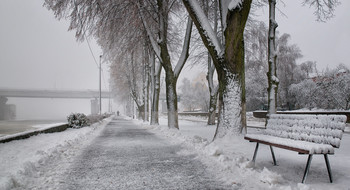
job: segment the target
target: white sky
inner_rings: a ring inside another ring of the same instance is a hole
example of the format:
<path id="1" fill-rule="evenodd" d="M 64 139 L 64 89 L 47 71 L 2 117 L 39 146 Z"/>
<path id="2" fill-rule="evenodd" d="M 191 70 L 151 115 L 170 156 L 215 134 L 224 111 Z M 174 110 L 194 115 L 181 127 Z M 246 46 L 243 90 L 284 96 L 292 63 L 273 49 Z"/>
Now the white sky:
<path id="1" fill-rule="evenodd" d="M 31 88 L 37 89 L 78 90 L 85 90 L 89 89 L 98 90 L 99 86 L 99 70 L 92 57 L 86 41 L 82 43 L 76 42 L 74 31 L 67 32 L 69 24 L 66 20 L 59 21 L 55 19 L 53 13 L 42 6 L 43 0 L 0 0 L 0 88 L 30 89 Z M 90 114 L 90 99 L 54 99 L 20 98 L 9 98 L 8 104 L 15 104 L 17 111 L 17 119 L 60 119 L 64 120 L 66 116 L 73 112 L 78 112 Z M 105 81 L 102 85 L 102 90 L 107 90 L 109 77 L 107 63 L 103 63 L 104 77 Z M 91 39 L 90 42 L 95 56 L 98 63 L 101 50 L 97 45 L 95 41 Z M 103 99 L 102 106 L 103 113 L 108 110 L 108 100 Z"/>
<path id="2" fill-rule="evenodd" d="M 71 89 L 75 90 L 98 89 L 98 69 L 92 57 L 86 42 L 77 43 L 73 32 L 67 32 L 68 26 L 68 21 L 59 21 L 54 18 L 53 13 L 42 7 L 43 1 L 39 0 L 32 1 L 24 0 L 0 0 L 0 88 L 26 88 L 49 89 Z M 315 22 L 316 18 L 313 14 L 313 9 L 301 6 L 301 1 L 285 1 L 286 6 L 277 5 L 287 16 L 277 15 L 278 29 L 281 33 L 289 33 L 292 37 L 291 42 L 299 45 L 305 58 L 299 62 L 307 60 L 317 61 L 319 69 L 332 68 L 340 63 L 344 63 L 350 68 L 349 48 L 350 40 L 350 1 L 343 0 L 341 5 L 337 7 L 334 18 L 325 23 Z M 90 110 L 90 100 L 61 100 L 49 99 L 45 100 L 23 99 L 10 99 L 8 103 L 13 103 L 17 104 L 18 118 L 40 118 L 44 117 L 51 118 L 61 118 L 66 116 L 71 112 L 83 112 L 89 114 Z M 195 67 L 190 71 L 191 67 L 186 65 L 180 77 L 195 78 L 193 71 L 199 69 Z M 90 40 L 94 54 L 98 61 L 101 51 L 94 41 Z M 105 84 L 102 85 L 103 89 L 107 89 L 109 77 L 107 66 L 104 62 L 104 71 Z M 268 7 L 261 12 L 266 13 L 260 17 L 268 20 Z M 104 111 L 108 103 L 103 103 Z M 47 110 L 57 110 L 51 113 Z"/>
<path id="3" fill-rule="evenodd" d="M 86 42 L 80 43 L 76 42 L 73 32 L 67 32 L 68 26 L 68 22 L 64 20 L 59 21 L 54 18 L 53 13 L 42 7 L 43 1 L 13 0 L 0 0 L 0 88 L 6 87 L 13 88 L 68 89 L 98 89 L 98 69 L 91 55 Z M 327 66 L 331 68 L 340 63 L 344 63 L 350 68 L 349 54 L 350 34 L 350 1 L 342 1 L 341 5 L 337 7 L 334 18 L 325 23 L 315 22 L 316 18 L 313 14 L 313 9 L 301 6 L 301 0 L 297 1 L 285 1 L 286 7 L 278 3 L 278 8 L 288 16 L 277 15 L 278 29 L 281 33 L 289 33 L 292 37 L 291 42 L 297 44 L 301 48 L 304 58 L 299 62 L 307 60 L 317 61 L 319 69 L 325 69 Z M 91 38 L 92 48 L 98 62 L 101 50 Z M 108 84 L 109 76 L 106 64 L 105 63 L 104 72 L 105 84 L 102 85 L 105 90 Z M 267 7 L 262 11 L 266 14 L 260 18 L 267 18 L 268 9 Z M 184 71 L 183 76 L 190 72 Z"/>
<path id="4" fill-rule="evenodd" d="M 80 43 L 76 42 L 73 31 L 67 32 L 68 26 L 68 22 L 64 20 L 60 21 L 54 18 L 53 13 L 42 7 L 43 1 L 11 0 L 0 0 L 0 7 L 0 88 L 27 88 L 50 89 L 75 89 L 79 90 L 90 89 L 98 89 L 98 68 L 93 59 L 86 42 Z M 94 54 L 98 62 L 101 51 L 92 38 L 90 40 Z M 105 65 L 104 72 L 105 84 L 101 85 L 104 90 L 108 84 L 109 76 L 107 67 Z"/>

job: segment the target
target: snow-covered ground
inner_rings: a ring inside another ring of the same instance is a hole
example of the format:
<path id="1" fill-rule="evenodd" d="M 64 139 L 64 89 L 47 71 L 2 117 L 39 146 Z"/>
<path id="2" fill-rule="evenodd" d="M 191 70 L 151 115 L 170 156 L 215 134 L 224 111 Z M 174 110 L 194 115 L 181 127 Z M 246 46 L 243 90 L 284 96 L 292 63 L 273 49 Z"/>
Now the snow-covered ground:
<path id="1" fill-rule="evenodd" d="M 314 156 L 308 177 L 305 184 L 300 183 L 304 172 L 307 156 L 297 154 L 296 152 L 275 148 L 278 166 L 273 166 L 270 151 L 268 146 L 260 146 L 255 167 L 249 161 L 253 154 L 255 143 L 250 143 L 241 136 L 222 139 L 214 143 L 210 143 L 215 131 L 215 126 L 208 126 L 205 120 L 195 119 L 179 120 L 180 131 L 167 129 L 167 119 L 161 118 L 159 126 L 152 126 L 135 120 L 134 122 L 163 138 L 167 139 L 176 144 L 180 143 L 186 147 L 180 154 L 186 155 L 198 152 L 198 159 L 207 165 L 208 169 L 225 182 L 232 185 L 232 189 L 284 189 L 288 190 L 299 189 L 305 190 L 310 189 L 342 189 L 349 190 L 350 184 L 350 144 L 350 133 L 344 134 L 340 149 L 335 150 L 335 154 L 329 157 L 334 179 L 334 183 L 330 184 L 323 156 Z M 23 140 L 0 144 L 0 189 L 22 189 L 24 183 L 29 189 L 39 183 L 43 189 L 49 189 L 56 184 L 61 183 L 55 176 L 61 175 L 72 162 L 81 149 L 89 144 L 102 130 L 108 121 L 92 126 L 79 129 L 68 129 L 60 133 L 42 134 Z M 247 133 L 255 131 L 263 129 L 249 128 Z"/>
<path id="2" fill-rule="evenodd" d="M 216 127 L 207 125 L 204 121 L 199 121 L 179 120 L 180 131 L 167 129 L 167 120 L 161 117 L 160 122 L 160 126 L 150 126 L 147 124 L 140 124 L 158 134 L 172 140 L 175 143 L 182 143 L 189 148 L 189 152 L 181 152 L 184 154 L 192 154 L 191 150 L 197 152 L 201 161 L 207 165 L 209 169 L 216 173 L 223 181 L 232 185 L 233 189 L 283 189 L 287 190 L 300 189 L 304 190 L 313 189 L 322 189 L 326 190 L 333 189 L 341 189 L 350 190 L 350 150 L 348 146 L 350 143 L 350 133 L 344 133 L 340 148 L 336 150 L 334 155 L 329 156 L 331 166 L 333 174 L 334 182 L 330 184 L 324 159 L 322 155 L 316 155 L 312 161 L 309 174 L 305 184 L 301 183 L 305 166 L 306 165 L 307 155 L 300 155 L 296 152 L 277 148 L 274 148 L 278 166 L 273 166 L 270 150 L 268 146 L 260 145 L 255 166 L 250 162 L 255 148 L 256 143 L 251 143 L 243 139 L 243 136 L 228 137 L 224 139 L 210 143 L 214 135 Z M 249 128 L 248 133 L 264 129 Z"/>
<path id="3" fill-rule="evenodd" d="M 41 174 L 38 172 L 38 168 L 46 166 L 48 162 L 51 162 L 56 159 L 65 160 L 68 158 L 74 157 L 82 146 L 92 139 L 98 134 L 111 119 L 107 119 L 102 122 L 91 126 L 78 129 L 69 128 L 65 131 L 56 133 L 40 134 L 36 136 L 33 136 L 27 139 L 13 141 L 6 143 L 0 143 L 0 189 L 15 189 L 17 188 L 22 189 L 19 184 L 27 183 L 28 178 L 39 178 L 39 176 L 49 182 L 56 179 L 50 179 L 50 173 Z M 66 167 L 70 164 L 62 164 L 59 169 L 55 168 L 51 168 L 53 172 L 60 172 L 62 168 Z M 47 125 L 37 126 L 36 127 L 41 129 L 51 127 Z"/>
<path id="4" fill-rule="evenodd" d="M 0 140 L 2 140 L 10 138 L 14 138 L 20 136 L 26 135 L 31 133 L 33 132 L 40 131 L 44 131 L 44 130 L 52 128 L 58 126 L 64 125 L 67 123 L 52 123 L 48 124 L 41 124 L 31 125 L 30 128 L 32 129 L 23 128 L 23 130 L 25 131 L 11 134 L 0 134 Z"/>

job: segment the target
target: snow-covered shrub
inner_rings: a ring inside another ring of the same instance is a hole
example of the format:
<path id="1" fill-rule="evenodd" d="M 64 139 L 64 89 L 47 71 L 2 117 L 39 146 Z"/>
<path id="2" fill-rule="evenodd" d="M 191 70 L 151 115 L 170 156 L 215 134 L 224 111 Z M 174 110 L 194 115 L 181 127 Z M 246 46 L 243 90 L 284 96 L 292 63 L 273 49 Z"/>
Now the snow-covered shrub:
<path id="1" fill-rule="evenodd" d="M 81 113 L 73 113 L 71 114 L 67 117 L 68 123 L 69 126 L 73 128 L 80 128 L 85 126 L 89 126 L 90 124 L 88 117 L 85 114 Z"/>

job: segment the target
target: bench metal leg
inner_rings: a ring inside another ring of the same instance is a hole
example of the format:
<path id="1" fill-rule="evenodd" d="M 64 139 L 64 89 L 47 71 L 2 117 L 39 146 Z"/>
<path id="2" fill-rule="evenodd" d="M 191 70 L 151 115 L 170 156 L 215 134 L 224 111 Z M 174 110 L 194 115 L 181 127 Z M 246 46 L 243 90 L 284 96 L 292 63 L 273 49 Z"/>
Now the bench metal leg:
<path id="1" fill-rule="evenodd" d="M 330 164 L 329 163 L 328 154 L 324 154 L 324 156 L 327 168 L 328 174 L 329 175 L 330 183 L 334 182 L 333 181 L 333 180 Z"/>
<path id="2" fill-rule="evenodd" d="M 252 161 L 255 163 L 256 157 L 258 151 L 259 145 L 258 141 L 256 145 L 256 146 L 253 157 Z"/>
<path id="3" fill-rule="evenodd" d="M 271 155 L 272 153 L 273 164 L 276 166 L 277 165 L 275 155 L 272 147 L 270 144 Z"/>
<path id="4" fill-rule="evenodd" d="M 308 159 L 304 173 L 303 180 L 302 178 L 302 183 L 304 183 L 308 174 L 312 159 L 313 155 L 314 154 L 309 154 Z"/>

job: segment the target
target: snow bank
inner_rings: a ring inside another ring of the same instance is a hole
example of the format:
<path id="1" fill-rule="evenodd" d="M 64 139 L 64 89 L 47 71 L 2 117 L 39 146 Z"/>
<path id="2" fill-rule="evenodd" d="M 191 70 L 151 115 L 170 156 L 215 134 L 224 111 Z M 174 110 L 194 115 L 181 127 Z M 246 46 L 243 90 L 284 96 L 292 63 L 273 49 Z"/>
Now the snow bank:
<path id="1" fill-rule="evenodd" d="M 57 126 L 67 124 L 65 123 L 61 122 L 63 123 L 59 123 L 45 124 L 34 125 L 31 127 L 35 128 L 40 129 L 46 129 Z"/>
<path id="2" fill-rule="evenodd" d="M 56 123 L 52 124 L 49 124 L 35 125 L 31 127 L 36 128 L 38 129 L 30 130 L 26 131 L 9 135 L 1 136 L 0 139 L 0 143 L 9 142 L 14 140 L 18 140 L 28 138 L 32 136 L 37 135 L 41 133 L 47 133 L 60 132 L 65 130 L 69 127 L 65 124 L 67 123 Z"/>
<path id="3" fill-rule="evenodd" d="M 9 189 L 18 188 L 23 189 L 23 183 L 25 184 L 27 178 L 33 177 L 35 178 L 38 174 L 37 169 L 56 157 L 63 155 L 66 157 L 75 152 L 68 151 L 74 146 L 79 145 L 90 140 L 95 135 L 99 133 L 102 129 L 112 118 L 108 118 L 101 122 L 88 127 L 84 127 L 79 129 L 73 129 L 69 128 L 62 132 L 45 134 L 41 134 L 22 140 L 18 140 L 0 144 L 0 189 Z M 49 181 L 51 176 L 45 176 Z M 50 126 L 39 126 L 43 128 Z M 25 185 L 25 188 L 31 188 Z"/>
<path id="4" fill-rule="evenodd" d="M 253 166 L 241 148 L 236 149 L 236 151 L 232 153 L 232 144 L 235 148 L 238 144 L 245 145 L 242 149 L 246 149 L 246 146 L 250 146 L 250 143 L 244 140 L 242 136 L 236 136 L 234 135 L 230 137 L 228 135 L 221 139 L 214 142 L 210 143 L 215 132 L 216 126 L 210 126 L 196 122 L 186 121 L 180 121 L 180 131 L 173 129 L 168 129 L 165 122 L 161 119 L 161 125 L 157 126 L 150 126 L 147 124 L 143 124 L 139 122 L 140 125 L 151 130 L 160 136 L 169 140 L 175 143 L 179 143 L 188 148 L 178 153 L 186 155 L 196 152 L 199 156 L 195 159 L 198 159 L 208 166 L 208 169 L 212 171 L 221 180 L 232 186 L 233 188 L 244 189 L 268 189 L 275 186 L 277 184 L 284 182 L 283 178 L 279 175 L 266 169 L 259 170 L 255 170 Z M 253 151 L 253 146 L 251 150 Z"/>
<path id="5" fill-rule="evenodd" d="M 162 138 L 165 138 L 174 143 L 180 143 L 187 148 L 178 153 L 186 155 L 195 153 L 199 154 L 196 158 L 205 164 L 211 172 L 213 172 L 219 179 L 232 186 L 232 189 L 275 189 L 294 190 L 298 189 L 303 190 L 319 189 L 323 190 L 334 189 L 347 189 L 350 185 L 350 152 L 348 147 L 344 146 L 337 150 L 336 154 L 329 157 L 334 179 L 336 179 L 333 184 L 329 183 L 327 172 L 323 157 L 314 156 L 308 179 L 307 184 L 300 184 L 307 158 L 292 151 L 275 148 L 275 152 L 278 166 L 273 165 L 270 151 L 268 146 L 260 146 L 257 161 L 254 165 L 250 160 L 253 155 L 256 144 L 243 139 L 243 136 L 227 136 L 214 142 L 211 142 L 215 132 L 216 126 L 209 126 L 202 122 L 196 122 L 184 120 L 179 120 L 180 130 L 169 130 L 167 126 L 166 119 L 160 118 L 160 126 L 150 126 L 146 123 L 135 121 L 143 127 L 148 129 L 157 134 Z M 342 140 L 344 144 L 350 144 L 350 136 L 345 134 Z M 247 132 L 252 133 L 262 132 L 262 129 L 257 129 L 249 128 Z"/>

